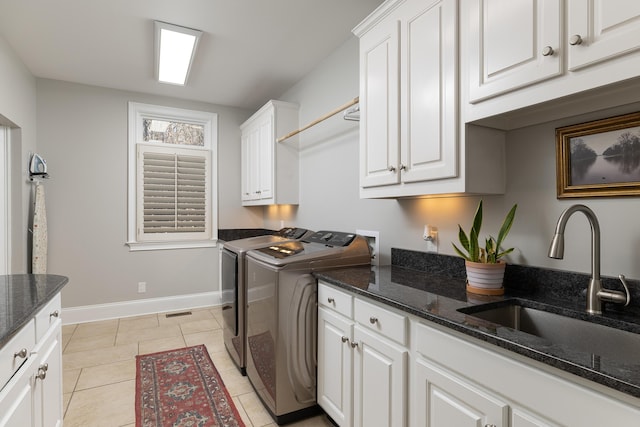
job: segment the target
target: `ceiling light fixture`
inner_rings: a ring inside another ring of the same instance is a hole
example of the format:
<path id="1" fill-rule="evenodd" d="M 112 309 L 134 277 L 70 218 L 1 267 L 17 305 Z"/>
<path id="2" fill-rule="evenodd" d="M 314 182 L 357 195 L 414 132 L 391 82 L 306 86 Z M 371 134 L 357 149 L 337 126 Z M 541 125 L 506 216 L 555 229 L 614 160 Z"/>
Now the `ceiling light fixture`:
<path id="1" fill-rule="evenodd" d="M 156 77 L 159 82 L 178 85 L 185 85 L 190 71 L 198 41 L 203 32 L 199 31 L 158 21 L 154 21 L 155 35 L 155 63 Z"/>

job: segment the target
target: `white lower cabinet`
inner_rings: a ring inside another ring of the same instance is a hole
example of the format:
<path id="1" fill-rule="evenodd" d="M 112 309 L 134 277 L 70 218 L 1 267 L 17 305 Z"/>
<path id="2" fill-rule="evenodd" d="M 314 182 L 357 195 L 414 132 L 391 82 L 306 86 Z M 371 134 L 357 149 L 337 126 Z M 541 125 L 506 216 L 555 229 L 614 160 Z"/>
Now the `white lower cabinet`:
<path id="1" fill-rule="evenodd" d="M 586 386 L 586 381 L 580 379 L 573 381 L 559 371 L 537 367 L 535 362 L 525 364 L 517 357 L 510 357 L 508 352 L 480 343 L 473 343 L 474 339 L 436 325 L 413 319 L 411 325 L 414 333 L 412 398 L 410 402 L 412 409 L 412 425 L 436 427 L 459 426 L 503 427 L 616 426 L 631 426 L 640 425 L 640 399 L 635 399 L 636 406 L 613 397 L 604 386 Z"/>
<path id="2" fill-rule="evenodd" d="M 407 426 L 407 391 L 408 349 L 405 345 L 407 324 L 406 316 L 362 300 L 321 282 L 318 291 L 318 366 L 317 395 L 318 403 L 338 426 L 399 427 Z"/>
<path id="3" fill-rule="evenodd" d="M 318 291 L 318 403 L 339 426 L 448 427 L 552 427 L 640 426 L 640 400 L 491 345 L 444 327 L 320 281 Z"/>
<path id="4" fill-rule="evenodd" d="M 0 427 L 4 427 L 23 426 L 28 427 L 33 426 L 33 413 L 32 411 L 33 401 L 32 378 L 35 372 L 33 360 L 27 360 L 23 366 L 5 386 L 0 393 Z"/>
<path id="5" fill-rule="evenodd" d="M 352 392 L 353 388 L 352 374 L 353 364 L 353 352 L 350 345 L 353 338 L 353 321 L 324 307 L 320 306 L 318 310 L 318 366 L 317 397 L 318 403 L 333 420 L 340 426 L 351 426 L 353 398 Z"/>
<path id="6" fill-rule="evenodd" d="M 30 321 L 18 331 L 12 339 L 0 349 L 0 361 L 11 361 L 11 365 L 0 363 L 0 378 L 6 378 L 9 382 L 0 382 L 0 427 L 62 427 L 63 412 L 62 407 L 62 369 L 60 303 L 59 293 L 43 308 L 35 315 L 35 319 Z"/>
<path id="7" fill-rule="evenodd" d="M 34 397 L 33 401 L 34 427 L 61 427 L 63 418 L 62 409 L 62 366 L 61 343 L 61 327 L 58 325 L 51 328 L 44 339 L 40 348 L 38 348 L 37 369 L 33 377 L 34 382 L 33 387 Z"/>
<path id="8" fill-rule="evenodd" d="M 488 425 L 498 427 L 507 426 L 509 409 L 507 404 L 499 399 L 492 396 L 485 391 L 474 386 L 444 369 L 432 363 L 425 358 L 419 356 L 413 361 L 415 389 L 412 395 L 415 402 L 415 424 L 432 427 L 442 426 L 473 427 Z"/>
<path id="9" fill-rule="evenodd" d="M 360 325 L 356 325 L 354 329 L 354 343 L 356 344 L 354 358 L 354 426 L 373 427 L 400 427 L 408 425 L 406 413 L 408 349 L 401 346 L 375 333 L 369 331 Z"/>

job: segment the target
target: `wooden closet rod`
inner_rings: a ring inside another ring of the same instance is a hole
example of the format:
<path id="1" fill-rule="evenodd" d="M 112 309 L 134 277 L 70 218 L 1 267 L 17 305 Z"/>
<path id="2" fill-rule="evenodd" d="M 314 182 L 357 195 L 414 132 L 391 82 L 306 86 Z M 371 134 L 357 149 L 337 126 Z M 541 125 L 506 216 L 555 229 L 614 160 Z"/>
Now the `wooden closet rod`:
<path id="1" fill-rule="evenodd" d="M 311 122 L 305 126 L 297 130 L 291 132 L 277 139 L 277 142 L 282 142 L 289 138 L 296 135 L 301 132 L 310 128 L 323 121 L 348 108 L 353 105 L 357 104 L 360 101 L 358 96 L 347 103 L 326 114 Z"/>

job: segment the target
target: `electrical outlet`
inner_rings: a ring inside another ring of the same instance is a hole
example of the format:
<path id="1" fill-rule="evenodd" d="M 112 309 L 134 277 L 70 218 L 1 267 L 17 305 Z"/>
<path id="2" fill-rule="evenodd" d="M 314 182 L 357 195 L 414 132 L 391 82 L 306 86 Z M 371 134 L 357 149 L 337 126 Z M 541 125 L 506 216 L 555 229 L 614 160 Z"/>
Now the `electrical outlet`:
<path id="1" fill-rule="evenodd" d="M 427 245 L 427 252 L 433 252 L 438 253 L 438 231 L 437 227 L 428 224 L 424 226 L 423 236 L 423 240 L 425 240 Z"/>
<path id="2" fill-rule="evenodd" d="M 138 293 L 145 293 L 146 291 L 146 282 L 138 282 Z"/>
<path id="3" fill-rule="evenodd" d="M 379 249 L 380 245 L 379 238 L 379 231 L 360 230 L 356 230 L 356 234 L 360 235 L 366 238 L 368 244 L 371 251 L 371 258 L 372 256 L 371 263 L 373 265 L 379 265 L 380 259 Z"/>

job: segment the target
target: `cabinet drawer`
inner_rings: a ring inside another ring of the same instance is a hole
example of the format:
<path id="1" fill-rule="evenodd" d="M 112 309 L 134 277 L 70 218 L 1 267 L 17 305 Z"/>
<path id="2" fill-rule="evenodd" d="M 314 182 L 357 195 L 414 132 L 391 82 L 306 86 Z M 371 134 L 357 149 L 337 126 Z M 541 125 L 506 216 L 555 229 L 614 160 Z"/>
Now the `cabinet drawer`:
<path id="1" fill-rule="evenodd" d="M 61 298 L 59 293 L 51 299 L 35 316 L 35 323 L 36 341 L 39 341 L 45 334 L 51 325 L 60 317 L 61 309 Z"/>
<path id="2" fill-rule="evenodd" d="M 0 350 L 0 390 L 9 381 L 12 376 L 30 356 L 35 344 L 35 326 L 32 319 L 6 343 Z M 23 349 L 26 349 L 26 356 L 22 357 L 18 356 L 14 357 L 14 354 L 19 352 Z"/>
<path id="3" fill-rule="evenodd" d="M 354 304 L 354 317 L 356 321 L 366 327 L 379 333 L 384 336 L 393 340 L 403 345 L 407 345 L 407 316 L 396 313 L 376 305 L 366 302 L 360 299 L 356 298 Z"/>
<path id="4" fill-rule="evenodd" d="M 352 301 L 353 297 L 347 293 L 336 289 L 321 282 L 320 281 L 318 289 L 318 301 L 320 305 L 331 309 L 347 317 L 352 318 L 353 314 Z"/>

